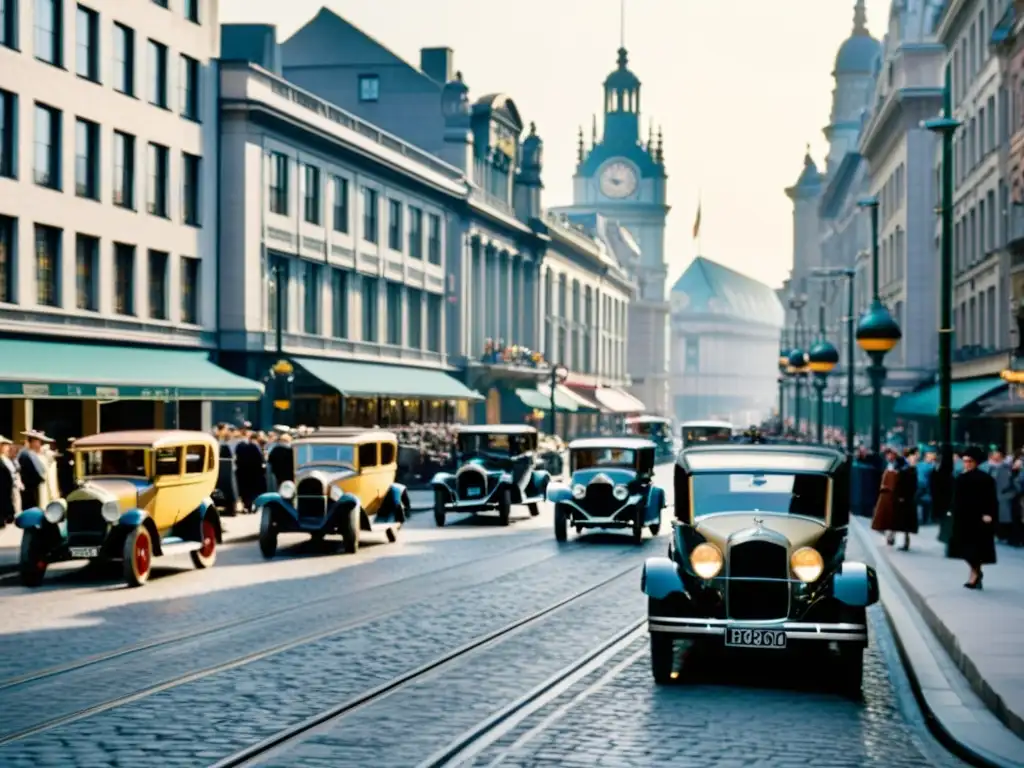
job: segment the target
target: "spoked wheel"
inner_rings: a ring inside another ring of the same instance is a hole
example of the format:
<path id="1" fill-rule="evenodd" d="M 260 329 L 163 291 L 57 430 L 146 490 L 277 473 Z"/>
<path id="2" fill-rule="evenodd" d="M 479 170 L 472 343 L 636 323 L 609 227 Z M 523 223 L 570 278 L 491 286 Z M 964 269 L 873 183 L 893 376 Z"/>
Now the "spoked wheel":
<path id="1" fill-rule="evenodd" d="M 273 558 L 276 553 L 278 542 L 278 531 L 273 518 L 273 513 L 269 507 L 263 507 L 258 541 L 260 550 L 264 558 L 269 559 Z"/>
<path id="2" fill-rule="evenodd" d="M 217 545 L 216 528 L 212 521 L 208 520 L 203 520 L 201 525 L 202 545 L 200 549 L 190 552 L 191 559 L 195 567 L 199 569 L 204 569 L 213 566 L 216 560 L 217 554 Z"/>
<path id="3" fill-rule="evenodd" d="M 511 495 L 510 490 L 506 489 L 500 492 L 498 499 L 498 513 L 500 525 L 507 526 L 510 524 L 511 503 Z"/>
<path id="4" fill-rule="evenodd" d="M 568 525 L 567 516 L 563 504 L 556 504 L 554 511 L 554 528 L 556 541 L 564 543 L 567 539 L 567 529 Z"/>
<path id="5" fill-rule="evenodd" d="M 358 552 L 359 544 L 360 511 L 358 505 L 353 505 L 351 509 L 347 513 L 342 516 L 340 531 L 343 541 L 343 546 L 345 554 L 354 554 Z"/>
<path id="6" fill-rule="evenodd" d="M 437 527 L 444 527 L 446 518 L 446 512 L 445 508 L 446 496 L 444 492 L 437 488 L 434 489 L 434 519 Z"/>
<path id="7" fill-rule="evenodd" d="M 39 531 L 34 529 L 26 529 L 23 533 L 21 542 L 19 562 L 19 573 L 21 585 L 29 587 L 36 587 L 42 584 L 48 565 L 44 555 L 41 536 Z"/>
<path id="8" fill-rule="evenodd" d="M 674 662 L 674 644 L 672 635 L 666 633 L 652 632 L 650 636 L 651 669 L 655 684 L 662 685 L 669 683 L 672 677 Z"/>
<path id="9" fill-rule="evenodd" d="M 131 587 L 138 587 L 144 585 L 150 577 L 153 552 L 153 543 L 149 532 L 143 525 L 139 525 L 126 538 L 123 549 L 123 572 L 126 583 Z"/>

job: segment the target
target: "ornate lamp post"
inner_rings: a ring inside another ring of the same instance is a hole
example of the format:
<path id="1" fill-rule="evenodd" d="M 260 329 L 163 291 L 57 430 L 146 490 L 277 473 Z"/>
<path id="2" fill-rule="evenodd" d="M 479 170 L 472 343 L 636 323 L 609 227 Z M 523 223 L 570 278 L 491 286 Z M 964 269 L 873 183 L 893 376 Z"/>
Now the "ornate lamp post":
<path id="1" fill-rule="evenodd" d="M 790 352 L 784 338 L 780 348 L 778 363 L 779 375 L 778 381 L 779 389 L 779 403 L 778 407 L 779 417 L 779 436 L 785 435 L 785 391 L 786 377 L 789 365 L 789 356 Z"/>
<path id="2" fill-rule="evenodd" d="M 824 393 L 827 386 L 827 377 L 839 362 L 839 352 L 824 336 L 824 305 L 820 312 L 821 337 L 811 348 L 808 354 L 808 361 L 810 370 L 814 375 L 813 385 L 817 394 L 817 413 L 816 436 L 818 444 L 823 443 L 824 421 Z"/>
<path id="3" fill-rule="evenodd" d="M 796 347 L 789 352 L 787 373 L 791 375 L 794 381 L 795 390 L 794 407 L 794 425 L 798 436 L 800 432 L 801 406 L 801 392 L 804 375 L 808 370 L 809 363 L 807 354 L 800 347 Z"/>
<path id="4" fill-rule="evenodd" d="M 872 263 L 872 278 L 873 300 L 866 313 L 860 318 L 856 331 L 856 343 L 868 354 L 872 362 L 868 369 L 872 390 L 872 412 L 871 439 L 872 451 L 877 454 L 881 448 L 881 392 L 886 376 L 886 370 L 883 363 L 885 355 L 895 347 L 902 337 L 900 328 L 880 298 L 879 289 L 878 216 L 878 199 L 873 197 L 858 202 L 859 207 L 869 208 L 871 215 Z"/>

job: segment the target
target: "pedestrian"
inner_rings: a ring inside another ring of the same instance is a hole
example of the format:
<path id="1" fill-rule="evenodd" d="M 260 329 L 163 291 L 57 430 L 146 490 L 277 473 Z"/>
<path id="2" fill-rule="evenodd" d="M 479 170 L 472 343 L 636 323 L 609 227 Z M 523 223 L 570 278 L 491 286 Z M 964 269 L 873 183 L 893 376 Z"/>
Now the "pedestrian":
<path id="1" fill-rule="evenodd" d="M 294 458 L 291 435 L 286 428 L 282 429 L 275 427 L 279 435 L 277 442 L 273 444 L 268 453 L 267 461 L 277 488 L 286 481 L 294 481 Z"/>
<path id="2" fill-rule="evenodd" d="M 21 494 L 21 509 L 25 510 L 41 507 L 43 500 L 47 498 L 48 463 L 43 452 L 44 445 L 54 442 L 44 432 L 31 429 L 21 434 L 25 439 L 25 445 L 18 455 L 18 461 L 23 487 Z"/>
<path id="3" fill-rule="evenodd" d="M 245 422 L 241 430 L 240 439 L 234 448 L 235 465 L 238 493 L 245 511 L 253 512 L 253 502 L 265 489 L 266 480 L 263 453 L 259 446 L 253 441 L 250 422 Z"/>
<path id="4" fill-rule="evenodd" d="M 13 522 L 21 510 L 21 493 L 23 489 L 18 462 L 13 459 L 11 455 L 13 448 L 12 441 L 0 434 L 0 529 Z"/>
<path id="5" fill-rule="evenodd" d="M 1016 494 L 1016 490 L 1012 474 L 1012 467 L 1006 462 L 1004 454 L 998 446 L 990 446 L 988 460 L 981 465 L 981 469 L 992 477 L 995 483 L 998 502 L 998 514 L 996 518 L 996 534 L 999 539 L 1005 541 L 1009 539 L 1013 515 L 1013 501 Z"/>
<path id="6" fill-rule="evenodd" d="M 918 519 L 916 503 L 917 481 L 917 474 L 895 447 L 889 446 L 884 453 L 887 463 L 882 475 L 878 498 L 876 502 L 872 523 L 872 529 L 881 532 L 885 532 L 887 545 L 894 546 L 896 532 L 904 532 L 904 539 L 901 549 L 905 551 L 910 547 L 910 535 L 918 532 Z"/>
<path id="7" fill-rule="evenodd" d="M 926 449 L 922 460 L 916 464 L 917 478 L 917 502 L 920 509 L 922 525 L 933 522 L 932 476 L 934 472 L 936 460 L 936 455 L 933 449 Z"/>
<path id="8" fill-rule="evenodd" d="M 965 560 L 970 568 L 970 577 L 963 587 L 979 590 L 983 588 L 983 566 L 996 563 L 994 524 L 998 510 L 998 500 L 995 482 L 991 476 L 978 468 L 985 457 L 980 448 L 971 446 L 962 451 L 963 472 L 954 479 L 951 533 L 946 556 Z"/>

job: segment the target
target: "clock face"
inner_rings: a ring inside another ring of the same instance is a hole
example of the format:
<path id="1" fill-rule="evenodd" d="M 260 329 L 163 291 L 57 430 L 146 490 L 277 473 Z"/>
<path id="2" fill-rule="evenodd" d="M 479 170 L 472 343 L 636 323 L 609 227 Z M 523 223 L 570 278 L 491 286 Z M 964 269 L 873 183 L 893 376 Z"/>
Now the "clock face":
<path id="1" fill-rule="evenodd" d="M 636 172 L 630 164 L 622 161 L 614 161 L 605 166 L 601 172 L 599 182 L 601 192 L 606 196 L 612 198 L 624 198 L 633 194 L 636 190 L 638 181 Z"/>

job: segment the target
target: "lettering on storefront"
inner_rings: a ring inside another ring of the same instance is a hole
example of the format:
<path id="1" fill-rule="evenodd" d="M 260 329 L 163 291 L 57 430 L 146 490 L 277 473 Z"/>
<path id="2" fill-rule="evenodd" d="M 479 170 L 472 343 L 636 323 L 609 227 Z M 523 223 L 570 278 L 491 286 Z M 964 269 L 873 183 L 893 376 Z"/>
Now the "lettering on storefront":
<path id="1" fill-rule="evenodd" d="M 22 384 L 22 390 L 23 394 L 28 397 L 48 397 L 50 393 L 49 385 L 41 384 Z"/>
<path id="2" fill-rule="evenodd" d="M 84 396 L 84 391 L 83 387 L 75 385 L 67 385 L 67 397 L 80 397 Z"/>
<path id="3" fill-rule="evenodd" d="M 96 396 L 99 398 L 117 398 L 119 395 L 119 389 L 115 387 L 96 387 Z"/>

